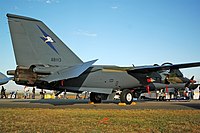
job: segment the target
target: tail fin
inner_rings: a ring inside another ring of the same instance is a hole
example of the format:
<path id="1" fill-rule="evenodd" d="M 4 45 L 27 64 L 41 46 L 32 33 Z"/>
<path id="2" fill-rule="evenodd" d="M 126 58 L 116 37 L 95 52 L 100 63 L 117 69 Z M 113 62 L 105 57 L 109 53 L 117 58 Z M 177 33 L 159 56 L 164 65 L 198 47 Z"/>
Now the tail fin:
<path id="1" fill-rule="evenodd" d="M 31 18 L 15 15 L 11 14 L 7 14 L 9 25 L 15 56 L 17 65 L 29 67 L 32 65 L 47 65 L 66 66 L 64 67 L 77 65 L 83 63 L 80 58 L 76 55 L 58 38 L 42 21 Z"/>

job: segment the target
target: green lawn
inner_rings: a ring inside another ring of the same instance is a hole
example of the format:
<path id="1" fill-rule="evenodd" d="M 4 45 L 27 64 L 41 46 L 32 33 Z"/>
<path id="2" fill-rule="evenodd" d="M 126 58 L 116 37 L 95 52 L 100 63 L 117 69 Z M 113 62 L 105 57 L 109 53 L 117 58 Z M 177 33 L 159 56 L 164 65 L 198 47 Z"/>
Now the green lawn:
<path id="1" fill-rule="evenodd" d="M 200 110 L 111 110 L 75 109 L 21 109 L 23 108 L 15 109 L 10 109 L 12 108 L 4 109 L 0 108 L 0 133 L 15 132 L 47 132 L 45 133 L 54 132 L 77 132 L 75 133 L 83 132 L 87 133 L 90 132 L 94 133 L 107 132 L 113 132 L 117 133 L 126 132 L 162 132 L 166 133 L 177 132 L 183 133 L 181 132 L 200 132 Z"/>

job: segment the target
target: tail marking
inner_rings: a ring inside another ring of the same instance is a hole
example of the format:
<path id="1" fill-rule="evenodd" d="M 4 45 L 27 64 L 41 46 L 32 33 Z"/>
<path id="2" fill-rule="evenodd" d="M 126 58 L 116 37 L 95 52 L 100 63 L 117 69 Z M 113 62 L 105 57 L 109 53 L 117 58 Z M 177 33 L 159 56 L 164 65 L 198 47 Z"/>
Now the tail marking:
<path id="1" fill-rule="evenodd" d="M 43 36 L 44 37 L 40 37 L 47 45 L 48 43 L 48 46 L 52 49 L 59 55 L 58 51 L 56 49 L 53 45 L 54 44 L 51 44 L 56 42 L 43 30 L 37 25 L 41 32 L 42 32 Z"/>

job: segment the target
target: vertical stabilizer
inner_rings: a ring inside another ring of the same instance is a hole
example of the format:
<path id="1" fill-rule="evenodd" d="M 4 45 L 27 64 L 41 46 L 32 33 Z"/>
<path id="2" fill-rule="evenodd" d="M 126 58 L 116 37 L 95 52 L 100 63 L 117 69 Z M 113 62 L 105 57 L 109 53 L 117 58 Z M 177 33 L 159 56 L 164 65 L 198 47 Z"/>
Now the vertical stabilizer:
<path id="1" fill-rule="evenodd" d="M 42 21 L 31 18 L 15 15 L 11 14 L 7 14 L 9 25 L 15 56 L 17 65 L 22 66 L 30 67 L 32 65 L 48 65 L 59 66 L 63 66 L 67 67 L 81 64 L 83 63 L 78 56 L 73 53 L 52 31 L 45 25 Z"/>

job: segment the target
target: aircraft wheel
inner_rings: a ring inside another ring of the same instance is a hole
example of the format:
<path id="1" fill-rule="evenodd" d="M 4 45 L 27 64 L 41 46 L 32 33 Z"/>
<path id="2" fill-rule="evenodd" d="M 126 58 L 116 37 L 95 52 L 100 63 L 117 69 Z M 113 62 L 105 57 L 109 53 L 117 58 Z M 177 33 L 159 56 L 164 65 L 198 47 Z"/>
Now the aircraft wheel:
<path id="1" fill-rule="evenodd" d="M 162 101 L 162 96 L 160 96 L 159 99 L 159 101 Z"/>
<path id="2" fill-rule="evenodd" d="M 17 96 L 13 94 L 11 97 L 13 99 L 17 98 L 15 97 Z"/>
<path id="3" fill-rule="evenodd" d="M 164 95 L 162 98 L 162 101 L 166 101 L 166 97 Z"/>
<path id="4" fill-rule="evenodd" d="M 131 104 L 133 99 L 133 93 L 128 89 L 124 89 L 121 94 L 120 96 L 120 100 L 122 103 Z"/>
<path id="5" fill-rule="evenodd" d="M 90 101 L 96 103 L 101 103 L 102 99 L 101 98 L 101 94 L 97 93 L 95 93 L 91 92 L 90 97 Z"/>
<path id="6" fill-rule="evenodd" d="M 141 96 L 141 99 L 145 99 L 145 96 Z"/>

